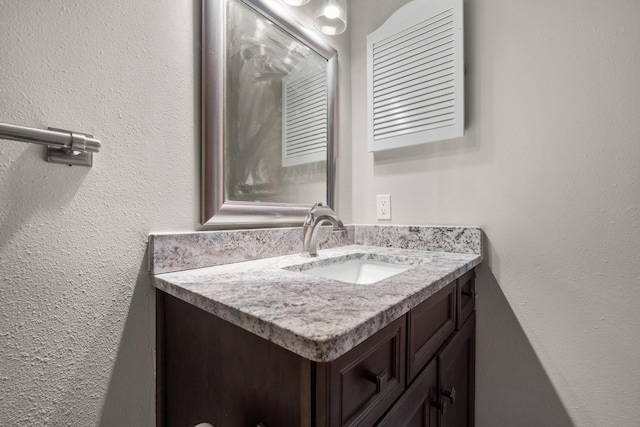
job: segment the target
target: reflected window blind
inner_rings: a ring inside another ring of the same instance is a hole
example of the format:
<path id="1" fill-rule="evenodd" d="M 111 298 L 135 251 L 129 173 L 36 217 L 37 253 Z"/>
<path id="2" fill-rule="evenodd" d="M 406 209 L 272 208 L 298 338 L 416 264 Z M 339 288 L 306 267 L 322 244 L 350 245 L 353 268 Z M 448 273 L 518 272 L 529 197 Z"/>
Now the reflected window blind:
<path id="1" fill-rule="evenodd" d="M 327 160 L 328 116 L 327 117 L 328 99 L 326 71 L 325 67 L 309 66 L 292 71 L 283 80 L 283 102 L 282 125 L 283 133 L 282 166 L 286 167 Z"/>
<path id="2" fill-rule="evenodd" d="M 464 133 L 464 85 L 462 31 L 462 0 L 415 0 L 400 9 L 377 30 L 367 37 L 368 129 L 369 151 L 377 151 L 459 137 Z"/>

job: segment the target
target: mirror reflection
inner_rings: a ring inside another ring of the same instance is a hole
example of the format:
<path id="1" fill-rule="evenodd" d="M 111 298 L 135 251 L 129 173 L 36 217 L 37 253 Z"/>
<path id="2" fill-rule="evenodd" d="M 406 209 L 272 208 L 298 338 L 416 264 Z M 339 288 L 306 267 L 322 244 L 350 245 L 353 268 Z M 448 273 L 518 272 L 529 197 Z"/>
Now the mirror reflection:
<path id="1" fill-rule="evenodd" d="M 227 1 L 227 41 L 226 45 L 224 163 L 225 177 L 225 202 L 232 201 L 309 204 L 327 200 L 327 159 L 328 115 L 327 60 L 241 1 Z"/>

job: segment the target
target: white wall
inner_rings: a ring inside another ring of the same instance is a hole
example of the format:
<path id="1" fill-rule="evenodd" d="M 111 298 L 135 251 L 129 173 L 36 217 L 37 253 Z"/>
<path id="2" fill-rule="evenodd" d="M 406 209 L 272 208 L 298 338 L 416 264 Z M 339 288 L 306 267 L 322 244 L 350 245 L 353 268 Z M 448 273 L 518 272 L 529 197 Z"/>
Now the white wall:
<path id="1" fill-rule="evenodd" d="M 486 234 L 486 260 L 479 273 L 477 381 L 477 426 L 608 426 L 637 425 L 640 414 L 640 341 L 637 337 L 640 320 L 640 162 L 640 3 L 634 0 L 606 2 L 591 0 L 544 1 L 502 0 L 466 0 L 465 21 L 467 128 L 465 138 L 373 155 L 367 152 L 364 107 L 353 102 L 353 220 L 357 223 L 375 223 L 375 194 L 392 194 L 392 224 L 466 224 L 482 226 Z M 365 37 L 406 0 L 352 0 L 352 99 L 365 99 Z"/>
<path id="2" fill-rule="evenodd" d="M 40 1 L 0 0 L 0 122 L 43 128 L 54 126 L 93 134 L 104 143 L 92 169 L 49 164 L 43 160 L 44 148 L 18 142 L 0 141 L 0 425 L 155 426 L 154 392 L 155 300 L 146 271 L 146 237 L 150 231 L 194 230 L 199 228 L 199 96 L 200 0 L 183 1 L 75 0 Z M 337 206 L 350 210 L 350 161 L 343 162 L 340 171 L 342 182 Z M 349 87 L 349 40 L 347 36 L 332 40 L 341 50 L 341 83 Z M 341 120 L 348 124 L 351 112 L 348 91 L 341 101 Z M 350 145 L 342 143 L 340 156 L 350 160 Z M 343 142 L 351 136 L 348 125 L 339 133 Z"/>

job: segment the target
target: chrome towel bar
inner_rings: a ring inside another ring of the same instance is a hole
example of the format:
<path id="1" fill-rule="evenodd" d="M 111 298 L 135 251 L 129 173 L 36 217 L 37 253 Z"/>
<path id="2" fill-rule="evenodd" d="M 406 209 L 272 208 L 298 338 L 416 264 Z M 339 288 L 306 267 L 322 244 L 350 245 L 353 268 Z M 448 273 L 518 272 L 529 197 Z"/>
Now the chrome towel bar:
<path id="1" fill-rule="evenodd" d="M 101 146 L 101 142 L 90 135 L 78 132 L 60 129 L 50 128 L 46 130 L 32 128 L 10 124 L 0 123 L 0 139 L 6 139 L 39 144 L 48 146 L 48 154 L 47 158 L 48 162 L 76 165 L 92 166 L 92 155 L 100 150 Z"/>

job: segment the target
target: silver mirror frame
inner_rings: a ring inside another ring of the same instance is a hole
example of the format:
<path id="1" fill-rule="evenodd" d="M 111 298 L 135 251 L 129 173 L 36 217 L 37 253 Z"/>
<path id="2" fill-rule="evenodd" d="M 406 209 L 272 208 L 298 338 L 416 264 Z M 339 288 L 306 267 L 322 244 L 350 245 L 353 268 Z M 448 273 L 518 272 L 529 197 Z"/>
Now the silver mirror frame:
<path id="1" fill-rule="evenodd" d="M 224 122 L 226 55 L 226 30 L 225 14 L 227 0 L 203 0 L 202 93 L 202 114 L 201 121 L 202 143 L 202 186 L 201 190 L 202 224 L 214 226 L 218 228 L 249 228 L 302 226 L 305 215 L 312 205 L 256 202 L 225 201 L 224 168 Z M 277 25 L 291 36 L 307 46 L 327 60 L 328 107 L 327 164 L 327 201 L 321 201 L 333 209 L 335 198 L 335 181 L 337 146 L 337 104 L 338 74 L 337 51 L 322 39 L 318 33 L 305 27 L 290 16 L 277 0 L 236 0 L 245 4 Z"/>

